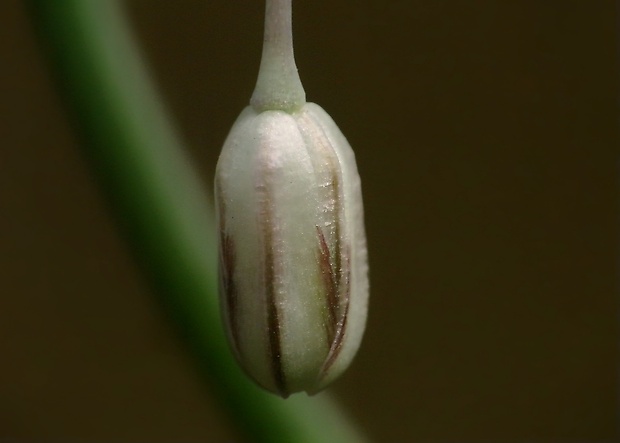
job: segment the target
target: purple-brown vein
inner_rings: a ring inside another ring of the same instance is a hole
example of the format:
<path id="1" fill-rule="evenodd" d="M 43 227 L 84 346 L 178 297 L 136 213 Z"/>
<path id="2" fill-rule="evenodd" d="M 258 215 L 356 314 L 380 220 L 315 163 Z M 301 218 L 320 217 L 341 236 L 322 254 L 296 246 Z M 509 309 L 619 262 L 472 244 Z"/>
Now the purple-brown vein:
<path id="1" fill-rule="evenodd" d="M 342 278 L 339 293 L 339 303 L 342 308 L 342 314 L 337 326 L 336 334 L 331 344 L 330 350 L 322 368 L 322 373 L 327 372 L 340 353 L 344 340 L 344 336 L 346 331 L 350 298 L 350 248 L 348 246 L 344 248 L 343 261 L 347 263 L 342 267 L 346 269 L 342 274 Z"/>
<path id="2" fill-rule="evenodd" d="M 316 227 L 319 244 L 319 265 L 323 282 L 324 290 L 326 295 L 327 313 L 326 328 L 327 338 L 327 342 L 331 345 L 335 336 L 337 327 L 339 306 L 337 273 L 335 272 L 330 251 L 322 230 L 318 225 Z"/>
<path id="3" fill-rule="evenodd" d="M 266 310 L 269 360 L 276 389 L 284 398 L 288 397 L 288 391 L 282 361 L 281 324 L 277 301 L 276 272 L 277 260 L 275 247 L 275 227 L 273 218 L 271 197 L 267 184 L 269 171 L 265 171 L 265 175 L 257 186 L 257 190 L 262 197 L 260 207 L 258 221 L 264 247 L 264 293 Z"/>
<path id="4" fill-rule="evenodd" d="M 321 137 L 319 141 L 315 140 L 318 146 L 322 148 L 325 158 L 329 160 L 329 167 L 330 175 L 327 188 L 334 205 L 332 210 L 333 244 L 331 251 L 325 235 L 320 227 L 316 225 L 319 254 L 319 264 L 321 271 L 326 298 L 327 309 L 326 330 L 329 345 L 329 349 L 326 361 L 323 367 L 324 371 L 328 369 L 339 354 L 341 349 L 345 333 L 349 306 L 350 276 L 349 248 L 342 225 L 345 216 L 344 211 L 344 195 L 342 187 L 341 170 L 338 157 L 323 130 L 319 125 Z"/>
<path id="5" fill-rule="evenodd" d="M 223 197 L 220 186 L 216 186 L 216 190 L 218 198 L 219 224 L 220 228 L 219 237 L 219 278 L 220 282 L 219 287 L 221 297 L 226 306 L 226 310 L 227 320 L 229 327 L 231 342 L 234 352 L 239 356 L 239 329 L 237 317 L 238 311 L 238 293 L 234 277 L 236 256 L 235 245 L 233 239 L 226 231 L 225 218 L 225 206 Z"/>
<path id="6" fill-rule="evenodd" d="M 237 314 L 238 314 L 238 294 L 234 279 L 235 263 L 235 247 L 231 236 L 222 232 L 220 239 L 220 269 L 221 289 L 223 293 L 227 311 L 229 327 L 234 348 L 238 353 L 239 347 L 239 340 Z"/>
<path id="7" fill-rule="evenodd" d="M 335 242 L 334 253 L 341 256 L 340 263 L 344 263 L 339 269 L 335 269 L 331 259 L 331 254 L 323 233 L 319 226 L 316 226 L 319 245 L 319 264 L 321 271 L 326 296 L 327 310 L 327 325 L 328 341 L 330 348 L 325 362 L 322 368 L 323 372 L 327 371 L 339 354 L 341 349 L 347 324 L 350 293 L 350 266 L 348 254 L 349 246 L 341 248 L 340 242 Z"/>

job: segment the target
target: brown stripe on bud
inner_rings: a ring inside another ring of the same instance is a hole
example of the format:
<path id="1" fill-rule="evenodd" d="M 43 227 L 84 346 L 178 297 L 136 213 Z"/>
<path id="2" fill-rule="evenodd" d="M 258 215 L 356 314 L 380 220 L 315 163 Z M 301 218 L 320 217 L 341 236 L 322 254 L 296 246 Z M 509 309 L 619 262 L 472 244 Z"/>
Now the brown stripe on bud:
<path id="1" fill-rule="evenodd" d="M 316 226 L 319 245 L 319 265 L 326 296 L 327 312 L 326 328 L 327 332 L 328 342 L 331 346 L 337 330 L 339 305 L 338 288 L 338 284 L 332 263 L 332 257 L 324 235 L 320 227 Z"/>
<path id="2" fill-rule="evenodd" d="M 322 368 L 323 375 L 329 369 L 340 353 L 346 330 L 350 296 L 350 272 L 349 247 L 340 248 L 340 242 L 336 243 L 336 253 L 342 258 L 338 261 L 343 265 L 338 269 L 333 268 L 330 258 L 330 252 L 321 229 L 317 226 L 317 232 L 319 241 L 320 257 L 319 263 L 326 292 L 326 296 L 328 316 L 328 335 L 330 347 L 326 360 Z"/>
<path id="3" fill-rule="evenodd" d="M 311 128 L 312 139 L 308 143 L 310 157 L 322 182 L 320 191 L 324 200 L 323 210 L 328 221 L 325 229 L 316 224 L 318 244 L 318 262 L 323 284 L 323 288 L 326 298 L 326 313 L 325 326 L 328 343 L 331 349 L 342 323 L 341 319 L 345 306 L 342 302 L 342 295 L 347 292 L 348 279 L 343 268 L 342 243 L 344 234 L 342 224 L 345 216 L 343 207 L 344 195 L 342 184 L 342 170 L 339 158 L 331 142 L 319 124 L 311 117 L 305 115 L 299 118 L 307 128 Z"/>
<path id="4" fill-rule="evenodd" d="M 270 196 L 265 182 L 258 184 L 256 189 L 262 197 L 261 202 L 261 206 L 258 221 L 263 237 L 263 244 L 265 247 L 264 255 L 265 259 L 264 264 L 264 274 L 265 302 L 267 318 L 268 349 L 271 368 L 275 386 L 282 397 L 286 398 L 289 394 L 286 384 L 285 376 L 282 365 L 281 332 L 280 316 L 277 304 L 276 271 L 276 260 L 274 246 L 274 234 L 275 228 L 273 220 Z M 265 171 L 265 179 L 269 175 L 269 171 Z"/>
<path id="5" fill-rule="evenodd" d="M 349 307 L 350 299 L 350 249 L 348 245 L 343 250 L 343 263 L 345 263 L 341 269 L 341 274 L 343 284 L 340 285 L 339 298 L 339 306 L 342 311 L 341 317 L 338 323 L 336 335 L 331 343 L 330 350 L 321 370 L 322 374 L 326 373 L 332 365 L 340 353 L 346 331 Z"/>
<path id="6" fill-rule="evenodd" d="M 321 159 L 327 163 L 329 174 L 328 182 L 325 186 L 331 196 L 329 200 L 333 202 L 331 213 L 333 232 L 331 237 L 333 242 L 333 250 L 330 250 L 326 236 L 322 229 L 317 225 L 317 231 L 319 255 L 319 263 L 326 296 L 327 312 L 326 327 L 329 346 L 328 354 L 322 368 L 323 374 L 329 369 L 340 353 L 346 330 L 350 295 L 350 246 L 346 237 L 348 233 L 343 231 L 342 223 L 347 214 L 344 214 L 344 191 L 342 187 L 342 170 L 338 156 L 329 139 L 322 128 L 312 118 L 305 119 L 307 124 L 315 128 L 313 145 L 321 154 Z"/>
<path id="7" fill-rule="evenodd" d="M 223 297 L 226 302 L 226 309 L 228 317 L 229 328 L 233 344 L 236 352 L 239 353 L 239 340 L 237 315 L 238 309 L 238 295 L 234 279 L 235 261 L 235 248 L 231 236 L 225 234 L 223 229 L 220 234 L 220 290 L 223 291 Z"/>
<path id="8" fill-rule="evenodd" d="M 225 300 L 226 306 L 226 312 L 233 350 L 239 357 L 239 335 L 238 331 L 239 327 L 237 319 L 238 309 L 238 292 L 235 283 L 234 275 L 235 269 L 235 245 L 231 236 L 226 233 L 225 216 L 226 210 L 223 197 L 221 194 L 221 188 L 216 181 L 216 191 L 218 194 L 218 205 L 220 230 L 219 235 L 219 283 L 220 298 Z"/>

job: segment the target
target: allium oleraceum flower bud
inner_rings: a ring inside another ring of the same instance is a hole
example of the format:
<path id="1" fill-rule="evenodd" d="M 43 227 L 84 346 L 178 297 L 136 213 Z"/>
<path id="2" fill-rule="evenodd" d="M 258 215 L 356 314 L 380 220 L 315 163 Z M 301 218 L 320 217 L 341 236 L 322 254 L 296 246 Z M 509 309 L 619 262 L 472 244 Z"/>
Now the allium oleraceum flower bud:
<path id="1" fill-rule="evenodd" d="M 318 105 L 306 102 L 293 57 L 291 30 L 291 0 L 267 0 L 264 49 L 258 81 L 251 102 L 235 122 L 225 143 L 216 170 L 215 189 L 220 237 L 220 291 L 223 317 L 233 353 L 245 371 L 262 387 L 284 397 L 297 391 L 318 392 L 344 371 L 358 350 L 365 327 L 368 295 L 367 257 L 360 181 L 353 152 L 345 138 L 328 114 Z"/>

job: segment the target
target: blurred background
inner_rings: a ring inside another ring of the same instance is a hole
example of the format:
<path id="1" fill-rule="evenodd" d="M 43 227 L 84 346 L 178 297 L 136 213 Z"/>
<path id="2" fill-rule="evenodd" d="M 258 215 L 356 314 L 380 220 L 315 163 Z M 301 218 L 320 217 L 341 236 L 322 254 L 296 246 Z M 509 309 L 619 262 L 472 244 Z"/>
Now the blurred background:
<path id="1" fill-rule="evenodd" d="M 403 1 L 295 1 L 294 22 L 297 62 L 308 98 L 324 107 L 340 126 L 356 152 L 364 187 L 371 266 L 371 309 L 365 341 L 352 367 L 331 389 L 374 441 L 425 442 L 539 441 L 619 441 L 618 369 L 618 171 L 616 9 L 615 1 L 527 0 L 413 0 Z M 133 260 L 80 153 L 78 142 L 38 47 L 25 6 L 18 0 L 0 2 L 2 145 L 0 149 L 0 440 L 157 442 L 234 441 L 239 436 L 198 375 Z M 262 37 L 263 5 L 262 1 L 132 0 L 125 2 L 154 76 L 207 186 L 211 183 L 217 155 L 229 128 L 250 97 L 258 69 Z"/>

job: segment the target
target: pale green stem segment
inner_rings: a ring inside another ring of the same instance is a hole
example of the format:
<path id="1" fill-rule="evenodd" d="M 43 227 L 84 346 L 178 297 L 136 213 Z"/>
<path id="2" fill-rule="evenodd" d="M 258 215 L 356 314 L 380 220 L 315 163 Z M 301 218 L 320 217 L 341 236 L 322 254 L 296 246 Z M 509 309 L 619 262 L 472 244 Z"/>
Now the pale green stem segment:
<path id="1" fill-rule="evenodd" d="M 257 82 L 251 100 L 252 107 L 258 112 L 269 110 L 279 110 L 287 112 L 293 112 L 301 108 L 305 103 L 305 92 L 300 79 L 295 62 L 294 56 L 292 32 L 292 0 L 266 0 L 264 39 L 262 57 Z"/>
<path id="2" fill-rule="evenodd" d="M 82 146 L 142 267 L 192 353 L 200 371 L 245 436 L 243 441 L 308 443 L 323 442 L 361 442 L 365 440 L 334 401 L 328 396 L 313 397 L 296 396 L 284 401 L 255 387 L 239 369 L 227 346 L 219 315 L 216 276 L 213 212 L 207 191 L 192 166 L 145 69 L 120 5 L 115 0 L 29 0 L 42 45 L 47 51 L 57 79 L 82 138 Z"/>

